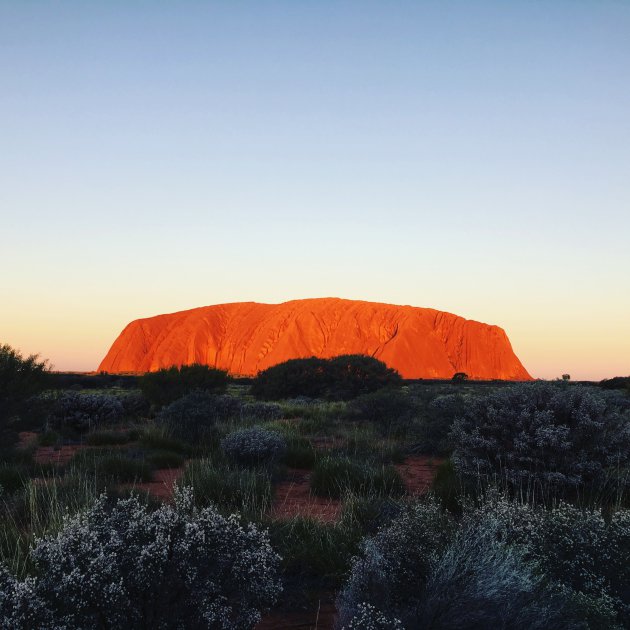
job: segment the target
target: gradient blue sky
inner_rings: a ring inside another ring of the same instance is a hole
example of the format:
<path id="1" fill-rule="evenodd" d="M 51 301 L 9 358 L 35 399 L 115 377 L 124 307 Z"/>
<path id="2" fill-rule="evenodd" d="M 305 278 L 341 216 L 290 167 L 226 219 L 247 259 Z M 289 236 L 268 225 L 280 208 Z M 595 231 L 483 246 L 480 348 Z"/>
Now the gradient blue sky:
<path id="1" fill-rule="evenodd" d="M 131 319 L 214 303 L 249 300 L 275 302 L 304 297 L 335 296 L 433 307 L 504 327 L 525 367 L 536 377 L 602 378 L 630 372 L 630 1 L 362 2 L 28 2 L 0 0 L 0 341 L 49 357 L 58 369 L 94 369 L 121 328 Z"/>

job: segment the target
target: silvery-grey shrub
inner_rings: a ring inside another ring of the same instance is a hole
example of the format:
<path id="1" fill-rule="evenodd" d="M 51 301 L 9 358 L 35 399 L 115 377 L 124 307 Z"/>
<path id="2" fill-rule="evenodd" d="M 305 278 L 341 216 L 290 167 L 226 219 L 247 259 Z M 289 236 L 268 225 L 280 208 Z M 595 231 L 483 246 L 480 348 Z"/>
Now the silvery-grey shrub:
<path id="1" fill-rule="evenodd" d="M 41 614 L 43 623 L 23 627 L 46 628 L 46 615 L 51 615 L 57 629 L 163 629 L 180 628 L 233 630 L 251 628 L 260 620 L 261 612 L 273 604 L 281 589 L 278 573 L 279 557 L 271 548 L 267 533 L 252 525 L 243 526 L 238 516 L 223 517 L 213 508 L 195 509 L 191 488 L 184 488 L 176 492 L 174 505 L 164 505 L 152 512 L 135 497 L 111 504 L 103 495 L 87 510 L 65 520 L 63 528 L 57 535 L 38 540 L 32 552 L 38 575 L 18 584 L 34 593 L 34 602 L 45 602 L 44 610 L 27 610 L 25 614 Z M 9 580 L 3 607 L 12 615 L 21 601 Z"/>
<path id="2" fill-rule="evenodd" d="M 429 499 L 408 507 L 391 524 L 363 542 L 360 555 L 354 560 L 348 580 L 338 597 L 338 627 L 369 628 L 359 625 L 359 619 L 370 619 L 370 613 L 375 611 L 385 619 L 402 619 L 418 608 L 429 573 L 432 561 L 444 550 L 452 538 L 455 524 L 452 518 L 444 512 L 436 501 Z M 369 610 L 361 610 L 365 603 L 371 605 Z"/>
<path id="3" fill-rule="evenodd" d="M 465 630 L 488 628 L 541 629 L 555 630 L 585 628 L 618 629 L 630 626 L 630 510 L 616 510 L 606 520 L 599 511 L 585 510 L 563 503 L 547 509 L 512 500 L 493 490 L 478 505 L 466 504 L 462 517 L 456 523 L 445 516 L 433 501 L 416 505 L 375 536 L 364 541 L 360 555 L 354 559 L 349 578 L 338 599 L 339 627 L 365 630 L 382 627 L 379 620 L 406 628 Z"/>
<path id="4" fill-rule="evenodd" d="M 271 421 L 283 418 L 283 407 L 278 403 L 259 401 L 252 402 L 246 403 L 242 406 L 241 414 L 244 419 L 260 421 Z"/>
<path id="5" fill-rule="evenodd" d="M 465 411 L 454 423 L 451 435 L 455 445 L 453 460 L 459 474 L 472 481 L 500 479 L 520 488 L 526 488 L 532 492 L 557 493 L 586 489 L 602 489 L 616 472 L 630 464 L 630 399 L 616 392 L 609 392 L 589 387 L 549 383 L 518 384 L 470 401 Z"/>
<path id="6" fill-rule="evenodd" d="M 120 422 L 125 417 L 125 408 L 118 397 L 106 394 L 84 394 L 71 391 L 66 391 L 55 402 L 53 406 L 52 421 L 54 425 L 68 426 L 79 431 L 83 431 L 106 424 L 112 424 Z"/>
<path id="7" fill-rule="evenodd" d="M 526 561 L 536 567 L 537 571 L 562 588 L 571 598 L 573 608 L 580 610 L 592 627 L 630 627 L 630 509 L 616 509 L 605 519 L 601 510 L 580 508 L 561 501 L 552 507 L 545 509 L 509 499 L 503 494 L 491 490 L 479 507 L 469 513 L 468 520 L 493 524 L 497 538 L 522 549 Z"/>
<path id="8" fill-rule="evenodd" d="M 156 417 L 156 422 L 166 427 L 177 437 L 188 441 L 195 442 L 214 434 L 216 423 L 234 417 L 239 417 L 242 404 L 238 399 L 228 395 L 214 395 L 204 390 L 196 390 L 174 401 L 162 409 Z"/>
<path id="9" fill-rule="evenodd" d="M 271 463 L 280 457 L 286 449 L 286 439 L 278 432 L 265 429 L 261 427 L 253 427 L 236 431 L 226 436 L 221 442 L 221 447 L 228 457 L 239 463 L 244 464 Z"/>

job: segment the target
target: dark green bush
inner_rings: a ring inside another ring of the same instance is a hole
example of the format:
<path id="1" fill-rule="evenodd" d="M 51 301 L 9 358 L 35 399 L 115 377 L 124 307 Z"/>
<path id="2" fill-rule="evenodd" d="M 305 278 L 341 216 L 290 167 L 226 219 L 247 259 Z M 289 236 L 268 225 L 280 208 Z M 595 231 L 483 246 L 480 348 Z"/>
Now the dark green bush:
<path id="1" fill-rule="evenodd" d="M 183 456 L 179 453 L 171 451 L 157 451 L 147 455 L 146 459 L 150 466 L 155 469 L 174 469 L 182 467 L 185 461 Z"/>
<path id="2" fill-rule="evenodd" d="M 18 405 L 45 389 L 49 381 L 50 367 L 47 361 L 39 361 L 37 354 L 24 357 L 16 350 L 7 344 L 2 344 L 0 348 L 0 420 L 15 412 Z"/>
<path id="3" fill-rule="evenodd" d="M 404 494 L 405 490 L 404 484 L 397 470 L 392 466 L 370 466 L 356 462 L 346 458 L 332 457 L 325 457 L 317 461 L 311 477 L 311 489 L 314 494 L 331 498 L 340 498 L 345 492 L 361 495 L 392 496 L 400 496 Z"/>
<path id="4" fill-rule="evenodd" d="M 292 437 L 287 440 L 287 446 L 281 460 L 283 464 L 291 468 L 304 469 L 313 469 L 317 458 L 317 452 L 308 439 L 301 437 Z"/>
<path id="5" fill-rule="evenodd" d="M 362 395 L 348 402 L 347 412 L 348 418 L 371 422 L 377 425 L 385 432 L 407 428 L 417 413 L 418 407 L 414 399 L 405 392 L 395 388 L 384 388 L 377 391 Z"/>
<path id="6" fill-rule="evenodd" d="M 221 442 L 221 448 L 228 458 L 242 465 L 269 464 L 281 457 L 286 448 L 286 441 L 280 433 L 259 427 L 253 427 L 246 429 L 242 429 L 229 434 Z"/>
<path id="7" fill-rule="evenodd" d="M 126 432 L 118 431 L 97 431 L 87 434 L 85 437 L 85 443 L 92 446 L 122 445 L 129 442 L 129 436 Z"/>
<path id="8" fill-rule="evenodd" d="M 276 520 L 271 523 L 270 532 L 272 543 L 281 556 L 285 575 L 302 578 L 323 578 L 338 583 L 348 570 L 352 558 L 357 551 L 361 537 L 360 532 L 355 528 L 349 527 L 342 523 L 324 523 L 305 517 L 298 517 L 288 520 Z"/>
<path id="9" fill-rule="evenodd" d="M 50 419 L 51 424 L 59 429 L 67 428 L 81 432 L 107 424 L 116 424 L 124 418 L 124 408 L 118 397 L 106 394 L 79 393 L 72 391 L 67 391 L 55 401 Z"/>
<path id="10" fill-rule="evenodd" d="M 321 359 L 314 357 L 303 359 L 293 359 L 273 366 L 259 373 L 252 383 L 251 392 L 257 398 L 267 400 L 276 400 L 300 397 L 321 398 L 332 400 L 347 400 L 362 394 L 371 392 L 386 386 L 399 384 L 401 380 L 397 372 L 375 358 L 362 355 L 345 355 L 327 359 Z"/>
<path id="11" fill-rule="evenodd" d="M 448 454 L 452 449 L 452 444 L 450 438 L 450 432 L 454 421 L 464 413 L 466 408 L 466 400 L 461 394 L 446 394 L 437 396 L 423 406 L 416 431 L 419 441 L 414 450 L 425 454 L 443 456 Z"/>
<path id="12" fill-rule="evenodd" d="M 138 379 L 138 384 L 144 395 L 152 404 L 159 406 L 166 405 L 195 390 L 201 390 L 213 393 L 224 392 L 230 379 L 226 371 L 199 364 L 192 364 L 179 367 L 175 366 L 161 369 L 155 372 L 148 372 Z"/>
<path id="13" fill-rule="evenodd" d="M 29 476 L 24 468 L 11 464 L 0 464 L 0 498 L 4 494 L 12 494 L 21 490 Z"/>
<path id="14" fill-rule="evenodd" d="M 217 437 L 216 423 L 240 414 L 241 404 L 238 399 L 227 395 L 216 396 L 202 390 L 196 390 L 177 400 L 162 409 L 156 417 L 156 423 L 168 429 L 173 436 L 194 443 L 205 441 L 211 441 Z"/>

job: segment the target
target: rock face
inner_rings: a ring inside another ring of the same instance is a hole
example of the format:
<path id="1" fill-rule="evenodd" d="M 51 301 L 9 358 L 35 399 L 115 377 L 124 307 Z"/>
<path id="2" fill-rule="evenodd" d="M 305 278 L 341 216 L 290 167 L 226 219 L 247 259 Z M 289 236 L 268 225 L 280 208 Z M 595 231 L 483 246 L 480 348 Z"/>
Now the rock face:
<path id="1" fill-rule="evenodd" d="M 201 363 L 227 370 L 233 375 L 251 376 L 266 368 L 289 359 L 314 356 L 326 358 L 344 354 L 364 354 L 374 356 L 397 370 L 405 378 L 451 378 L 455 372 L 464 372 L 475 379 L 532 380 L 530 376 L 514 353 L 505 332 L 499 327 L 485 324 L 433 309 L 330 298 L 291 301 L 275 305 L 250 302 L 209 306 L 133 321 L 123 330 L 99 366 L 98 370 L 112 373 L 153 371 L 174 365 Z"/>

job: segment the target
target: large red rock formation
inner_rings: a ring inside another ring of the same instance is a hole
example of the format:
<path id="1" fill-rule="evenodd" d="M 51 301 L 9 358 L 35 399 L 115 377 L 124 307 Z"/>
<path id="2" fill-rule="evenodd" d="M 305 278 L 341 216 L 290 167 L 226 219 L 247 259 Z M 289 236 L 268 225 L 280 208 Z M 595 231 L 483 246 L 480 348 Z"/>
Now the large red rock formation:
<path id="1" fill-rule="evenodd" d="M 530 380 L 530 376 L 514 353 L 505 332 L 500 328 L 432 309 L 329 298 L 297 300 L 275 305 L 250 302 L 215 305 L 132 321 L 121 333 L 99 366 L 98 370 L 112 373 L 153 371 L 173 365 L 201 363 L 227 370 L 234 375 L 254 375 L 259 371 L 288 359 L 314 356 L 326 358 L 343 354 L 365 354 L 374 356 L 397 370 L 404 378 L 451 378 L 455 372 L 463 372 L 476 379 Z"/>

